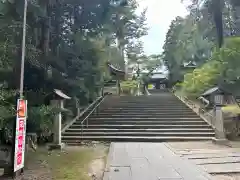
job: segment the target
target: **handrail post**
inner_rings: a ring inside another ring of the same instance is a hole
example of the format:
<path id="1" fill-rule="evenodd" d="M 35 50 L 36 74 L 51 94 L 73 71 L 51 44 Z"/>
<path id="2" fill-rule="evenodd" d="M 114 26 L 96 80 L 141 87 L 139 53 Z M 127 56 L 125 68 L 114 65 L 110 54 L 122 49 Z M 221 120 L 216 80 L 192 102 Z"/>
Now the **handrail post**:
<path id="1" fill-rule="evenodd" d="M 212 128 L 213 126 L 215 128 L 214 122 L 212 121 L 214 121 L 213 116 L 210 116 Z M 214 128 L 214 130 L 215 130 L 215 129 Z"/>
<path id="2" fill-rule="evenodd" d="M 98 113 L 98 110 L 100 109 L 98 109 L 101 103 L 103 102 L 104 98 L 105 97 L 101 97 L 101 99 L 96 102 L 96 107 L 93 108 L 90 112 L 84 119 L 83 121 L 82 119 L 81 126 L 81 135 L 83 140 L 83 133 L 84 123 L 86 120 L 86 128 L 88 128 L 89 124 L 89 116 L 94 113 Z"/>
<path id="3" fill-rule="evenodd" d="M 83 140 L 83 123 L 81 123 L 81 136 Z"/>
<path id="4" fill-rule="evenodd" d="M 97 116 L 99 112 L 99 106 L 97 106 L 96 111 Z"/>

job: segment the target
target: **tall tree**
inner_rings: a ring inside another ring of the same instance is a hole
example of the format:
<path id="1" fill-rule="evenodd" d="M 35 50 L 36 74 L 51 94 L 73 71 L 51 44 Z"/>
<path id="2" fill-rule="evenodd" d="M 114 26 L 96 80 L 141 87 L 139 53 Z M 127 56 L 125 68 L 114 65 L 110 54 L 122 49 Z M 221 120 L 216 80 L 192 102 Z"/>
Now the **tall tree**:
<path id="1" fill-rule="evenodd" d="M 137 6 L 136 1 L 132 0 L 95 0 L 35 0 L 33 1 L 28 1 L 27 22 L 26 58 L 25 69 L 25 78 L 24 91 L 29 103 L 30 110 L 34 106 L 39 107 L 44 104 L 45 96 L 51 92 L 55 88 L 61 89 L 76 100 L 81 104 L 85 104 L 96 97 L 105 79 L 109 78 L 105 65 L 107 61 L 119 59 L 121 54 L 115 44 L 114 39 L 121 37 L 125 45 L 146 33 L 144 15 L 138 15 L 135 13 Z M 4 112 L 11 112 L 11 107 L 5 105 L 5 101 L 14 107 L 14 93 L 18 91 L 19 83 L 21 49 L 23 12 L 24 0 L 0 0 L 0 25 L 1 29 L 0 40 L 0 80 L 1 96 L 0 100 L 1 107 L 6 107 Z M 77 104 L 73 101 L 67 104 L 67 108 L 74 110 L 73 104 Z"/>
<path id="2" fill-rule="evenodd" d="M 235 0 L 192 0 L 192 4 L 190 5 L 190 9 L 198 12 L 205 8 L 206 10 L 207 8 L 210 15 L 211 15 L 214 22 L 217 35 L 218 45 L 220 47 L 222 47 L 225 33 L 224 32 L 224 28 L 228 28 L 230 33 L 227 34 L 230 35 L 239 35 L 239 30 L 240 25 L 239 21 L 240 15 L 238 12 L 240 6 L 239 1 Z"/>

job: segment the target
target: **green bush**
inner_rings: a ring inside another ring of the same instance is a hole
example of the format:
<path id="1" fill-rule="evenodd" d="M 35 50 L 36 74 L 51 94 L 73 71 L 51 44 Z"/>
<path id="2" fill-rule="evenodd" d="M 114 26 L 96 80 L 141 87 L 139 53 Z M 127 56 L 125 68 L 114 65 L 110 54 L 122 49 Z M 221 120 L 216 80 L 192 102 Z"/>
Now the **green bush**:
<path id="1" fill-rule="evenodd" d="M 187 73 L 184 77 L 184 81 L 180 85 L 182 88 L 183 92 L 188 95 L 193 97 L 197 97 L 205 91 L 210 88 L 216 85 L 218 81 L 218 80 L 221 76 L 221 69 L 222 67 L 221 62 L 215 60 L 211 60 L 203 65 L 202 67 L 196 69 L 191 73 Z"/>
<path id="2" fill-rule="evenodd" d="M 225 47 L 224 47 L 217 51 L 213 52 L 212 57 L 204 64 L 200 67 L 196 68 L 193 72 L 185 74 L 183 83 L 180 84 L 181 90 L 187 95 L 193 97 L 197 97 L 207 90 L 217 85 L 228 87 L 232 92 L 234 85 L 238 86 L 234 88 L 239 90 L 240 78 L 240 42 L 240 38 L 231 38 L 226 41 Z"/>
<path id="3" fill-rule="evenodd" d="M 30 107 L 28 110 L 27 131 L 30 132 L 47 132 L 52 131 L 53 120 L 54 118 L 55 113 L 53 109 L 54 108 L 52 108 L 48 106 L 43 106 L 45 105 L 38 107 Z"/>
<path id="4" fill-rule="evenodd" d="M 229 106 L 222 107 L 222 111 L 225 113 L 229 113 L 236 116 L 236 115 L 240 115 L 240 107 L 237 105 L 227 105 Z"/>
<path id="5" fill-rule="evenodd" d="M 53 126 L 54 117 L 57 113 L 62 112 L 62 117 L 68 115 L 69 111 L 68 110 L 64 110 L 57 108 L 56 108 L 49 106 L 41 105 L 43 106 L 35 107 L 29 107 L 28 111 L 27 126 L 27 132 L 33 133 L 37 133 L 38 141 L 38 143 L 52 142 Z"/>
<path id="6" fill-rule="evenodd" d="M 15 91 L 11 91 L 3 89 L 1 89 L 0 92 L 0 129 L 2 128 L 9 129 L 9 131 L 12 131 L 13 126 L 13 122 L 17 119 L 16 118 L 15 102 L 16 92 Z"/>
<path id="7" fill-rule="evenodd" d="M 130 81 L 125 81 L 121 82 L 120 86 L 121 88 L 121 90 L 123 94 L 132 95 L 135 93 L 136 93 L 137 89 L 138 82 L 134 80 L 128 80 Z"/>

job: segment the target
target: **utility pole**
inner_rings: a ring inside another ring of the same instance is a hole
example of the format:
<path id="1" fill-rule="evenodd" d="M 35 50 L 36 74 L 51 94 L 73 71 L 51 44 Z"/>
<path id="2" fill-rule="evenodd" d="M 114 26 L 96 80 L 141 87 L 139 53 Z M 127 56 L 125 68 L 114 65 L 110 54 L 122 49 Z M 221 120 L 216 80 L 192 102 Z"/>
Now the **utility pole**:
<path id="1" fill-rule="evenodd" d="M 23 98 L 23 94 L 24 82 L 24 73 L 25 59 L 26 43 L 26 28 L 27 12 L 27 8 L 28 4 L 27 0 L 25 0 L 24 9 L 23 25 L 23 29 L 22 42 L 22 48 L 21 63 L 21 67 L 20 82 L 20 88 L 19 92 L 21 100 Z"/>
<path id="2" fill-rule="evenodd" d="M 26 28 L 27 14 L 28 0 L 24 0 L 23 19 L 23 24 L 22 45 L 21 64 L 20 81 L 19 96 L 17 96 L 16 115 L 16 119 L 13 124 L 13 134 L 12 138 L 13 138 L 12 144 L 11 155 L 11 162 L 10 173 L 13 179 L 18 176 L 21 171 L 23 173 L 24 164 L 24 160 L 25 148 L 20 148 L 17 146 L 25 147 L 26 131 L 26 111 L 27 106 L 26 105 L 26 101 L 23 100 L 24 79 L 24 69 L 25 61 L 26 41 Z M 23 116 L 25 117 L 18 117 L 21 115 L 21 111 L 22 111 L 24 115 Z M 18 139 L 20 136 L 23 137 L 21 141 Z M 19 158 L 17 152 L 20 152 L 21 157 L 20 156 Z M 20 158 L 21 158 L 21 161 L 22 162 L 18 162 Z M 20 123 L 22 127 L 22 122 L 23 124 L 23 129 L 20 125 Z M 18 135 L 17 133 L 18 130 Z"/>

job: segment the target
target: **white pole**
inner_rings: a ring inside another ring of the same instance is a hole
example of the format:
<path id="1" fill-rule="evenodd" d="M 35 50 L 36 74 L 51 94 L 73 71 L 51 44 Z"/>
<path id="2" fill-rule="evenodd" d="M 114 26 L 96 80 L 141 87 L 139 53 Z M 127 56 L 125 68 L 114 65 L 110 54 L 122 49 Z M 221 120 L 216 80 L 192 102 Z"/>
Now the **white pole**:
<path id="1" fill-rule="evenodd" d="M 25 53 L 26 35 L 26 26 L 27 8 L 27 0 L 25 0 L 24 9 L 23 26 L 22 44 L 22 48 L 21 63 L 20 81 L 20 85 L 19 94 L 21 99 L 23 98 L 23 94 L 24 80 L 24 69 L 25 57 Z M 17 125 L 17 123 L 18 122 L 14 121 L 13 134 L 13 141 L 14 143 L 12 147 L 11 158 L 11 171 L 13 179 L 15 179 L 17 175 L 19 174 L 14 171 L 15 161 L 15 146 L 16 148 L 15 140 L 17 135 L 15 129 Z M 23 168 L 21 170 L 23 173 Z M 17 98 L 19 98 L 18 96 Z"/>
<path id="2" fill-rule="evenodd" d="M 27 12 L 27 8 L 28 4 L 27 0 L 25 0 L 24 9 L 23 27 L 22 43 L 22 48 L 21 63 L 21 67 L 20 82 L 20 88 L 19 92 L 20 94 L 20 98 L 23 98 L 23 94 L 24 80 L 24 70 L 25 58 L 26 42 L 26 24 Z"/>

